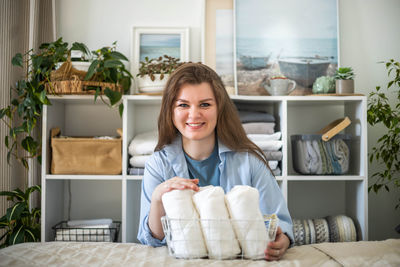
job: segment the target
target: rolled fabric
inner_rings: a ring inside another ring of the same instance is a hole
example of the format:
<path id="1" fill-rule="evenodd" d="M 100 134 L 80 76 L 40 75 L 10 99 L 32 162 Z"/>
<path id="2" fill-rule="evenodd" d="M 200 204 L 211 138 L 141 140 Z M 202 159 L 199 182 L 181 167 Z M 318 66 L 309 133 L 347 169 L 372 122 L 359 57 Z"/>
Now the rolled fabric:
<path id="1" fill-rule="evenodd" d="M 256 122 L 252 123 L 243 123 L 242 125 L 247 135 L 248 134 L 272 134 L 276 131 L 274 131 L 275 123 L 273 122 Z"/>
<path id="2" fill-rule="evenodd" d="M 201 227 L 199 221 L 199 217 L 192 200 L 194 192 L 193 190 L 186 189 L 184 190 L 174 190 L 163 194 L 162 201 L 166 214 L 169 219 L 170 232 L 169 235 L 170 240 L 169 245 L 177 258 L 199 258 L 207 256 L 207 251 L 203 236 L 201 231 Z"/>
<path id="3" fill-rule="evenodd" d="M 225 197 L 224 190 L 219 186 L 208 186 L 204 187 L 201 187 L 199 192 L 195 193 L 193 196 L 193 200 L 201 219 L 201 225 L 204 236 L 209 258 L 214 259 L 224 259 L 235 258 L 241 251 L 230 221 L 228 211 L 225 202 Z"/>
<path id="4" fill-rule="evenodd" d="M 342 173 L 343 174 L 348 172 L 349 166 L 349 155 L 350 153 L 349 148 L 345 142 L 341 139 L 334 139 L 333 141 L 334 145 L 333 146 L 334 152 L 337 157 L 339 163 L 341 167 Z"/>
<path id="5" fill-rule="evenodd" d="M 266 141 L 277 140 L 281 140 L 281 132 L 276 132 L 272 134 L 247 134 L 247 136 L 250 140 L 254 142 L 257 141 Z"/>
<path id="6" fill-rule="evenodd" d="M 140 168 L 144 168 L 145 166 L 146 161 L 152 156 L 150 155 L 134 155 L 136 156 L 132 156 L 129 161 L 131 166 L 133 167 Z"/>
<path id="7" fill-rule="evenodd" d="M 264 258 L 264 251 L 267 247 L 269 240 L 263 217 L 259 208 L 259 193 L 257 189 L 246 185 L 236 185 L 230 192 L 226 194 L 226 202 L 232 221 L 233 227 L 239 242 L 244 257 L 250 259 L 260 259 Z"/>
<path id="8" fill-rule="evenodd" d="M 128 152 L 131 156 L 136 155 L 142 155 L 151 154 L 153 153 L 158 141 L 158 131 L 149 131 L 151 132 L 146 132 L 139 134 L 134 137 L 129 145 L 128 150 Z"/>

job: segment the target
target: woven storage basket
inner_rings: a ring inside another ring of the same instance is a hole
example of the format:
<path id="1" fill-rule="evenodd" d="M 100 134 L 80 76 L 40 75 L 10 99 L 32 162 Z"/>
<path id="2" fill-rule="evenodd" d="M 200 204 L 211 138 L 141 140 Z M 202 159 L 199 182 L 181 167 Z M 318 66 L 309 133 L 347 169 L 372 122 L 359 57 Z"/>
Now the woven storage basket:
<path id="1" fill-rule="evenodd" d="M 57 137 L 60 133 L 60 128 L 53 128 L 51 131 L 51 146 L 52 150 L 51 171 L 52 174 L 89 174 L 104 175 L 102 174 L 116 175 L 122 173 L 122 137 L 115 139 L 97 139 L 90 137 Z M 121 137 L 123 132 L 119 128 L 117 131 Z"/>
<path id="2" fill-rule="evenodd" d="M 103 95 L 105 89 L 108 88 L 114 91 L 118 92 L 123 93 L 123 88 L 119 85 L 114 83 L 110 83 L 94 81 L 84 81 L 87 72 L 75 69 L 72 64 L 69 58 L 67 61 L 62 64 L 60 68 L 51 72 L 50 77 L 51 82 L 45 84 L 46 91 L 49 93 L 58 94 L 69 94 L 92 95 L 96 93 L 96 87 L 101 89 L 100 90 Z"/>

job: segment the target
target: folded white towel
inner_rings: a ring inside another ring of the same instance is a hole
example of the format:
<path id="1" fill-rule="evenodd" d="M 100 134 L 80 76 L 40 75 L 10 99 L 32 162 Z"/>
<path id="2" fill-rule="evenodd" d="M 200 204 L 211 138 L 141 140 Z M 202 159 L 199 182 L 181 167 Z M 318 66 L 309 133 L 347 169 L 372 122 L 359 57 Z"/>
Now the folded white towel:
<path id="1" fill-rule="evenodd" d="M 253 141 L 261 150 L 268 151 L 276 151 L 282 148 L 283 142 L 284 141 L 275 140 L 271 140 L 269 141 Z"/>
<path id="2" fill-rule="evenodd" d="M 192 198 L 194 191 L 186 189 L 187 190 L 174 190 L 163 194 L 162 199 L 163 205 L 167 216 L 170 220 L 171 241 L 169 245 L 174 251 L 177 258 L 198 258 L 207 256 L 207 250 L 204 241 L 199 221 L 199 217 L 194 205 Z"/>
<path id="3" fill-rule="evenodd" d="M 128 150 L 128 152 L 131 156 L 136 155 L 142 155 L 151 154 L 153 153 L 158 141 L 158 131 L 153 131 L 149 132 L 146 132 L 139 134 L 134 137 L 129 145 Z"/>
<path id="4" fill-rule="evenodd" d="M 269 240 L 263 217 L 259 208 L 259 193 L 257 189 L 246 185 L 237 185 L 230 192 L 226 194 L 227 207 L 231 217 L 234 230 L 241 246 L 243 255 L 245 258 L 256 259 L 260 259 L 264 258 L 264 251 L 267 247 Z"/>
<path id="5" fill-rule="evenodd" d="M 69 227 L 86 226 L 90 227 L 91 226 L 106 225 L 106 227 L 110 227 L 112 224 L 112 219 L 108 218 L 104 218 L 100 219 L 96 219 L 78 220 L 71 220 L 67 222 L 67 226 Z"/>
<path id="6" fill-rule="evenodd" d="M 131 166 L 133 167 L 137 167 L 144 168 L 145 166 L 146 161 L 150 158 L 151 155 L 134 155 L 136 156 L 132 156 L 129 161 Z"/>
<path id="7" fill-rule="evenodd" d="M 268 160 L 268 164 L 271 170 L 273 170 L 277 168 L 278 166 L 278 161 L 274 160 L 270 160 L 269 162 Z"/>
<path id="8" fill-rule="evenodd" d="M 272 134 L 247 134 L 247 136 L 250 140 L 254 142 L 257 141 L 265 141 L 280 140 L 281 138 L 281 132 L 276 132 Z"/>
<path id="9" fill-rule="evenodd" d="M 201 224 L 208 252 L 208 257 L 214 259 L 222 259 L 235 258 L 240 252 L 240 248 L 231 224 L 228 211 L 225 202 L 224 190 L 218 186 L 208 186 L 200 188 L 200 191 L 193 195 L 193 200 L 201 219 Z"/>

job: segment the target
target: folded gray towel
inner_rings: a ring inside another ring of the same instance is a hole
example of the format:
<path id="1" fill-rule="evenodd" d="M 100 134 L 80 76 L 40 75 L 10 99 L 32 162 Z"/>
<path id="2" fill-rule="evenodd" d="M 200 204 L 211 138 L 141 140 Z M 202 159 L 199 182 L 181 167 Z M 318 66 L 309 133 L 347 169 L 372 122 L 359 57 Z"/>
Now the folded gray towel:
<path id="1" fill-rule="evenodd" d="M 274 131 L 275 123 L 273 122 L 254 122 L 250 123 L 243 123 L 242 125 L 247 135 L 248 134 L 272 134 L 276 131 Z"/>
<path id="2" fill-rule="evenodd" d="M 263 151 L 266 156 L 267 160 L 278 160 L 278 161 L 282 160 L 282 157 L 283 155 L 281 151 Z"/>
<path id="3" fill-rule="evenodd" d="M 254 111 L 263 112 L 267 113 L 266 109 L 266 105 L 264 104 L 245 103 L 244 103 L 235 103 L 236 106 L 238 110 L 249 111 Z"/>
<path id="4" fill-rule="evenodd" d="M 242 123 L 251 122 L 275 122 L 275 120 L 274 116 L 268 113 L 263 112 L 249 111 L 245 111 L 239 110 L 239 116 Z"/>

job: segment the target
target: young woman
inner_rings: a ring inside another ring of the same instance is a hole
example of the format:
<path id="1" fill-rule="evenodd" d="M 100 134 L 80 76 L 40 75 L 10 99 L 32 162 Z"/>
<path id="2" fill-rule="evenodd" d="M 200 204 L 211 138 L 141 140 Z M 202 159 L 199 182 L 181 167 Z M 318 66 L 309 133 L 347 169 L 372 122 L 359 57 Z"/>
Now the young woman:
<path id="1" fill-rule="evenodd" d="M 268 166 L 268 162 L 263 153 L 257 146 L 248 139 L 242 126 L 235 107 L 228 95 L 219 76 L 210 68 L 200 63 L 187 63 L 178 68 L 170 77 L 164 91 L 158 123 L 159 137 L 155 152 L 146 164 L 142 187 L 140 221 L 138 239 L 144 244 L 155 246 L 165 245 L 165 240 L 160 218 L 165 215 L 161 198 L 164 193 L 173 190 L 193 189 L 198 192 L 200 186 L 213 185 L 222 187 L 227 194 L 235 185 L 247 185 L 257 188 L 260 194 L 260 209 L 263 214 L 277 214 L 280 221 L 279 227 L 275 241 L 269 243 L 265 251 L 265 259 L 270 260 L 279 260 L 293 241 L 292 223 L 290 215 L 278 185 Z"/>

